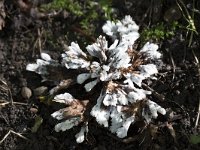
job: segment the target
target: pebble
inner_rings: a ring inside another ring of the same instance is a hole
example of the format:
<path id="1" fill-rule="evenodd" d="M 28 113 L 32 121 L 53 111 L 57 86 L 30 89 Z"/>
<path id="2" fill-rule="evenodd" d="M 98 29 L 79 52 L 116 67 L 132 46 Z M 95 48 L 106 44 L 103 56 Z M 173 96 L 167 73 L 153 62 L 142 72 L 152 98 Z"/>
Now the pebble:
<path id="1" fill-rule="evenodd" d="M 33 92 L 35 96 L 40 96 L 47 92 L 48 88 L 45 86 L 41 86 L 33 90 Z"/>
<path id="2" fill-rule="evenodd" d="M 179 92 L 181 91 L 177 90 L 174 92 L 178 95 L 181 93 Z"/>
<path id="3" fill-rule="evenodd" d="M 182 16 L 182 14 L 179 8 L 177 7 L 179 6 L 173 6 L 167 10 L 164 14 L 164 20 L 167 22 L 171 22 L 179 20 Z"/>
<path id="4" fill-rule="evenodd" d="M 38 112 L 38 109 L 33 107 L 29 109 L 31 110 L 30 111 L 35 114 Z"/>
<path id="5" fill-rule="evenodd" d="M 26 99 L 28 99 L 32 96 L 32 92 L 30 88 L 26 87 L 22 87 L 21 92 L 22 97 Z"/>

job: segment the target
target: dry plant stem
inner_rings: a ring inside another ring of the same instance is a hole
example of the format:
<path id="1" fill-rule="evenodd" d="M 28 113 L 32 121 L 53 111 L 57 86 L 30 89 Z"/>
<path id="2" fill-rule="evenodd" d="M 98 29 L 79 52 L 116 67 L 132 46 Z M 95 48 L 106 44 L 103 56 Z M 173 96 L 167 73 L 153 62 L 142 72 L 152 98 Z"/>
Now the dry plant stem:
<path id="1" fill-rule="evenodd" d="M 142 19 L 140 21 L 139 26 L 141 26 L 146 18 L 147 18 L 148 14 L 152 14 L 150 13 L 151 9 L 151 6 L 149 7 L 148 8 L 142 17 Z M 148 25 L 149 27 L 150 24 L 150 20 Z"/>
<path id="2" fill-rule="evenodd" d="M 4 136 L 0 142 L 1 145 L 5 139 L 12 133 L 18 136 L 23 139 L 28 140 L 29 140 L 29 139 L 19 133 L 16 132 L 12 130 L 9 130 L 5 136 Z"/>
<path id="3" fill-rule="evenodd" d="M 200 97 L 199 99 L 199 103 L 197 116 L 195 124 L 195 128 L 196 130 L 198 125 L 200 114 Z"/>
<path id="4" fill-rule="evenodd" d="M 152 19 L 153 17 L 152 18 L 153 10 L 153 0 L 151 0 L 151 2 L 149 3 L 151 3 L 149 7 L 149 19 L 150 17 L 148 25 L 149 27 L 151 24 Z"/>
<path id="5" fill-rule="evenodd" d="M 192 17 L 190 14 L 187 8 L 182 0 L 176 0 L 176 2 L 183 15 L 183 16 L 188 23 L 188 26 L 185 28 L 189 31 L 187 31 L 187 37 L 189 33 L 190 30 L 191 32 L 189 39 L 188 47 L 189 47 L 191 46 L 194 34 L 195 32 L 197 36 L 198 35 L 198 31 L 197 33 L 196 27 L 194 23 L 194 11 L 192 11 Z M 195 0 L 193 0 L 193 10 L 195 7 L 194 8 Z M 183 11 L 182 7 L 185 8 L 183 9 L 185 10 Z M 182 6 L 181 8 L 181 4 Z M 185 13 L 183 12 L 186 11 L 185 12 Z"/>
<path id="6" fill-rule="evenodd" d="M 173 73 L 172 82 L 174 80 L 175 76 L 176 68 L 173 57 L 172 56 L 170 51 L 170 58 L 172 65 L 173 69 Z"/>
<path id="7" fill-rule="evenodd" d="M 13 105 L 13 101 L 12 94 L 10 89 L 7 90 L 9 90 L 9 94 L 11 103 L 11 105 Z"/>
<path id="8" fill-rule="evenodd" d="M 41 31 L 38 27 L 37 32 L 38 36 L 35 42 L 33 47 L 32 56 L 36 55 L 35 54 L 35 49 L 38 48 L 39 48 L 39 52 L 41 55 L 42 47 L 42 43 L 41 45 L 42 41 L 41 43 L 41 38 L 43 31 Z"/>
<path id="9" fill-rule="evenodd" d="M 190 47 L 191 46 L 194 33 L 196 33 L 198 36 L 198 31 L 197 33 L 196 28 L 194 22 L 194 11 L 192 14 L 192 18 L 187 9 L 187 8 L 182 0 L 179 0 L 180 3 L 179 5 L 178 1 L 176 1 L 177 5 L 178 5 L 180 10 L 182 11 L 184 18 L 188 21 L 189 25 L 187 26 L 191 27 L 187 30 L 191 30 L 191 31 L 188 47 Z M 196 129 L 198 125 L 200 114 L 200 94 L 198 91 L 199 98 L 199 102 L 197 116 L 195 124 L 195 127 L 194 128 Z M 193 55 L 198 68 L 199 80 L 200 82 L 200 66 L 198 58 L 197 59 L 196 55 L 192 49 L 192 51 Z M 183 7 L 185 11 L 186 15 L 184 14 L 182 9 L 180 5 L 181 4 Z M 195 1 L 193 0 L 193 9 L 194 7 Z"/>
<path id="10" fill-rule="evenodd" d="M 0 89 L 5 91 L 9 90 L 8 89 L 1 85 L 0 84 Z M 8 97 L 10 96 L 6 93 L 4 94 Z M 1 100 L 0 99 L 0 101 L 1 101 Z"/>
<path id="11" fill-rule="evenodd" d="M 40 55 L 42 50 L 41 41 L 41 32 L 39 28 L 38 29 L 38 44 Z"/>
<path id="12" fill-rule="evenodd" d="M 160 94 L 150 87 L 144 83 L 142 83 L 142 86 L 153 93 L 151 94 L 156 97 L 158 100 L 163 101 L 165 100 L 165 96 L 161 94 Z"/>
<path id="13" fill-rule="evenodd" d="M 4 90 L 8 90 L 9 93 L 10 101 L 13 106 L 13 98 L 12 98 L 12 94 L 10 88 L 8 87 L 7 83 L 1 79 L 0 79 L 0 82 L 3 83 L 7 87 L 7 89 L 4 88 Z M 3 88 L 3 87 L 2 88 Z"/>
<path id="14" fill-rule="evenodd" d="M 177 102 L 167 99 L 166 99 L 164 95 L 160 94 L 150 87 L 144 83 L 142 83 L 142 86 L 146 89 L 152 92 L 152 95 L 160 101 L 163 102 L 165 100 L 169 102 L 174 103 L 176 105 L 180 108 L 181 108 L 185 115 L 186 114 L 188 117 L 188 113 L 183 109 L 184 108 L 180 106 Z"/>
<path id="15" fill-rule="evenodd" d="M 172 65 L 173 71 L 172 69 L 173 73 L 172 80 L 173 81 L 175 77 L 176 67 L 173 57 L 171 53 L 168 49 L 165 50 L 169 53 L 170 59 Z"/>
<path id="16" fill-rule="evenodd" d="M 28 104 L 27 103 L 15 102 L 13 100 L 12 104 L 11 102 L 6 102 L 0 103 L 0 106 L 4 106 L 11 103 L 13 106 L 13 104 L 18 105 L 23 105 L 27 106 Z"/>
<path id="17" fill-rule="evenodd" d="M 197 129 L 198 124 L 200 115 L 200 94 L 198 91 L 199 97 L 199 102 L 198 109 L 197 116 L 195 124 L 195 127 L 193 128 Z M 198 72 L 199 82 L 200 80 L 200 66 L 198 58 L 196 56 L 195 52 L 192 50 L 193 55 L 198 68 Z"/>

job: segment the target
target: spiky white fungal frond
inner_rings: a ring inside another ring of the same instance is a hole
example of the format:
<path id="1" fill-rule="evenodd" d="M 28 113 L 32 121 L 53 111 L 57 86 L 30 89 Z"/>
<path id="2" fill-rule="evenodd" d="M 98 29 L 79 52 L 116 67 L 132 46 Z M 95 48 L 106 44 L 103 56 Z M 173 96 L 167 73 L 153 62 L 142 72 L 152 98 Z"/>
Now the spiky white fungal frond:
<path id="1" fill-rule="evenodd" d="M 50 55 L 49 55 L 45 53 L 41 53 L 41 58 L 43 59 L 37 59 L 36 62 L 37 63 L 29 64 L 26 66 L 26 70 L 35 72 L 39 74 L 44 75 L 48 74 L 46 67 L 46 66 L 52 64 L 50 65 L 57 66 L 58 64 L 55 60 L 51 59 Z"/>
<path id="2" fill-rule="evenodd" d="M 103 98 L 102 91 L 101 93 L 98 99 L 97 98 L 97 103 L 92 109 L 90 113 L 92 116 L 96 118 L 96 120 L 99 124 L 105 126 L 103 127 L 108 127 L 108 121 L 110 114 L 109 110 L 103 109 L 101 107 Z"/>
<path id="3" fill-rule="evenodd" d="M 158 114 L 159 113 L 163 115 L 167 114 L 166 113 L 166 110 L 154 102 L 150 100 L 148 100 L 146 104 L 147 104 L 148 108 L 149 109 L 145 109 L 144 107 L 142 114 L 148 123 L 150 122 L 153 117 L 153 119 L 157 118 Z"/>
<path id="4" fill-rule="evenodd" d="M 125 16 L 125 18 L 121 21 L 117 21 L 117 23 L 115 23 L 111 21 L 107 21 L 105 25 L 102 28 L 105 34 L 106 34 L 112 38 L 113 40 L 118 39 L 120 39 L 122 43 L 126 43 L 128 46 L 132 46 L 137 39 L 139 38 L 139 34 L 138 32 L 139 28 L 137 24 L 132 20 L 131 16 Z"/>
<path id="5" fill-rule="evenodd" d="M 59 123 L 55 126 L 55 130 L 56 132 L 69 130 L 70 129 L 75 126 L 77 126 L 80 122 L 81 118 L 79 117 L 76 117 L 68 119 L 66 121 Z"/>
<path id="6" fill-rule="evenodd" d="M 88 62 L 87 59 L 87 55 L 82 51 L 77 43 L 72 42 L 71 45 L 72 46 L 69 46 L 67 51 L 64 51 L 66 52 L 62 54 L 62 62 L 66 67 L 66 68 L 70 69 L 87 68 L 90 64 L 89 60 Z"/>
<path id="7" fill-rule="evenodd" d="M 85 126 L 81 127 L 81 128 L 80 132 L 75 135 L 76 139 L 77 144 L 78 143 L 82 143 L 85 139 L 85 133 L 89 132 L 88 131 L 88 126 Z"/>
<path id="8" fill-rule="evenodd" d="M 68 104 L 72 102 L 74 99 L 72 95 L 68 93 L 63 93 L 65 94 L 60 94 L 55 96 L 53 100 L 54 101 L 56 102 Z"/>

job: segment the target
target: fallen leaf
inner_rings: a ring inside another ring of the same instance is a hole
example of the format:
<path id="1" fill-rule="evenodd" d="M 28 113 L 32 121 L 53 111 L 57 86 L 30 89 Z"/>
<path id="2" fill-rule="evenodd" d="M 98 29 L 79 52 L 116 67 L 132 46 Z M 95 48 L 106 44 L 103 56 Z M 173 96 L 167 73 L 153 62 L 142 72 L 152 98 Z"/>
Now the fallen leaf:
<path id="1" fill-rule="evenodd" d="M 39 128 L 43 122 L 43 118 L 39 116 L 36 116 L 34 125 L 31 129 L 32 133 L 36 133 Z"/>

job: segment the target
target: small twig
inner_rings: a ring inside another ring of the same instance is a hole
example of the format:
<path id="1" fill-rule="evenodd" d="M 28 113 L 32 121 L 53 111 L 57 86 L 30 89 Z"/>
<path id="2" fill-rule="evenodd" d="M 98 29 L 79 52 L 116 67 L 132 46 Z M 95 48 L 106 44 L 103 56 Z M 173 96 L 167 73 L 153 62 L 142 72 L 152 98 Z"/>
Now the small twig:
<path id="1" fill-rule="evenodd" d="M 149 11 L 150 13 L 151 7 L 148 7 L 148 8 L 145 12 L 140 21 L 139 26 L 141 26 L 141 25 L 147 17 L 149 12 L 150 15 Z M 139 6 L 138 7 L 139 9 Z M 149 27 L 149 24 L 148 25 Z"/>
<path id="2" fill-rule="evenodd" d="M 142 83 L 142 86 L 153 93 L 151 94 L 156 98 L 161 101 L 164 101 L 165 100 L 165 96 L 161 94 L 160 94 L 150 87 L 144 83 Z"/>
<path id="3" fill-rule="evenodd" d="M 24 136 L 20 133 L 18 133 L 12 130 L 10 130 L 10 132 L 20 137 L 21 138 L 22 138 L 26 140 L 30 140 Z"/>
<path id="4" fill-rule="evenodd" d="M 41 40 L 41 32 L 39 28 L 38 28 L 37 32 L 38 30 L 38 44 L 40 55 L 42 51 Z"/>
<path id="5" fill-rule="evenodd" d="M 6 122 L 7 125 L 9 125 L 9 121 L 7 120 L 5 115 L 1 114 L 3 113 L 1 111 L 0 114 L 5 122 Z"/>
<path id="6" fill-rule="evenodd" d="M 38 27 L 37 32 L 37 34 L 38 36 L 33 45 L 32 57 L 33 56 L 35 55 L 35 49 L 38 48 L 39 50 L 40 55 L 42 51 L 42 46 L 41 37 L 43 33 L 43 30 L 41 33 L 41 31 Z"/>
<path id="7" fill-rule="evenodd" d="M 19 133 L 16 132 L 12 130 L 9 130 L 5 136 L 4 136 L 0 142 L 1 145 L 5 139 L 11 134 L 9 133 L 12 133 L 18 136 L 23 139 L 28 140 L 29 140 L 29 139 Z"/>
<path id="8" fill-rule="evenodd" d="M 28 106 L 27 105 L 29 104 L 20 102 L 14 102 L 13 100 L 13 104 L 22 105 Z"/>
<path id="9" fill-rule="evenodd" d="M 0 85 L 0 88 L 5 91 L 7 91 L 7 88 L 3 87 L 5 86 Z"/>
<path id="10" fill-rule="evenodd" d="M 8 89 L 9 93 L 10 101 L 11 101 L 11 105 L 13 105 L 13 101 L 12 94 L 10 89 Z"/>
<path id="11" fill-rule="evenodd" d="M 195 127 L 194 128 L 196 129 L 198 125 L 200 114 L 200 97 L 199 99 L 199 103 L 197 116 L 195 124 Z"/>
<path id="12" fill-rule="evenodd" d="M 3 88 L 3 89 L 8 91 L 11 103 L 13 106 L 13 100 L 11 91 L 7 83 L 1 79 L 0 78 L 0 82 L 4 84 L 7 88 L 8 89 Z M 2 86 L 1 87 L 2 89 Z"/>
<path id="13" fill-rule="evenodd" d="M 175 105 L 181 109 L 185 117 L 186 115 L 188 118 L 189 115 L 186 111 L 181 105 L 174 101 L 169 99 L 166 99 L 167 102 L 175 104 Z"/>
<path id="14" fill-rule="evenodd" d="M 168 49 L 165 50 L 169 53 L 170 59 L 172 65 L 173 71 L 172 69 L 173 73 L 172 80 L 173 81 L 175 77 L 176 67 L 173 57 L 171 53 Z"/>
<path id="15" fill-rule="evenodd" d="M 172 64 L 173 69 L 173 73 L 172 82 L 174 80 L 175 76 L 176 68 L 174 60 L 171 54 L 171 52 L 168 54 L 170 55 L 170 59 Z"/>
<path id="16" fill-rule="evenodd" d="M 187 37 L 189 33 L 190 30 L 191 32 L 189 39 L 188 47 L 189 47 L 191 46 L 194 35 L 194 32 L 197 36 L 198 34 L 198 33 L 196 29 L 196 27 L 194 21 L 194 11 L 192 11 L 192 15 L 191 16 L 187 8 L 182 0 L 176 0 L 176 2 L 178 6 L 181 11 L 183 16 L 188 23 L 188 26 L 185 28 L 189 31 L 187 31 Z M 194 7 L 195 1 L 193 0 L 193 9 Z M 181 8 L 183 7 L 183 9 Z M 182 7 L 181 6 L 182 4 Z"/>
<path id="17" fill-rule="evenodd" d="M 9 135 L 11 133 L 10 131 L 10 129 L 5 136 L 4 136 L 0 142 L 1 145 L 2 143 Z"/>
<path id="18" fill-rule="evenodd" d="M 200 80 L 200 66 L 199 61 L 194 51 L 193 50 L 192 48 L 192 53 L 194 57 L 195 61 L 197 65 L 198 72 L 199 82 Z M 195 127 L 194 128 L 196 129 L 198 125 L 200 114 L 200 95 L 198 91 L 199 98 L 199 102 L 198 109 L 197 116 L 195 124 Z"/>
<path id="19" fill-rule="evenodd" d="M 10 103 L 11 102 L 2 102 L 4 103 L 0 103 L 0 106 L 4 106 Z"/>
<path id="20" fill-rule="evenodd" d="M 153 89 L 147 85 L 143 83 L 142 82 L 142 86 L 148 90 L 151 91 L 153 96 L 162 102 L 162 101 L 166 100 L 165 101 L 173 103 L 179 107 L 181 108 L 185 115 L 186 114 L 188 117 L 188 113 L 184 110 L 185 109 L 181 107 L 177 102 L 167 99 L 164 95 L 160 94 Z"/>
<path id="21" fill-rule="evenodd" d="M 0 85 L 0 88 L 6 91 L 8 90 L 8 87 L 7 83 L 1 79 L 0 78 L 0 82 L 7 87 L 6 89 L 4 86 Z"/>
<path id="22" fill-rule="evenodd" d="M 13 101 L 12 103 L 10 102 L 6 102 L 0 103 L 0 106 L 4 106 L 11 103 L 12 105 L 14 104 L 19 105 L 23 105 L 27 106 L 28 104 L 27 103 L 15 102 Z"/>

